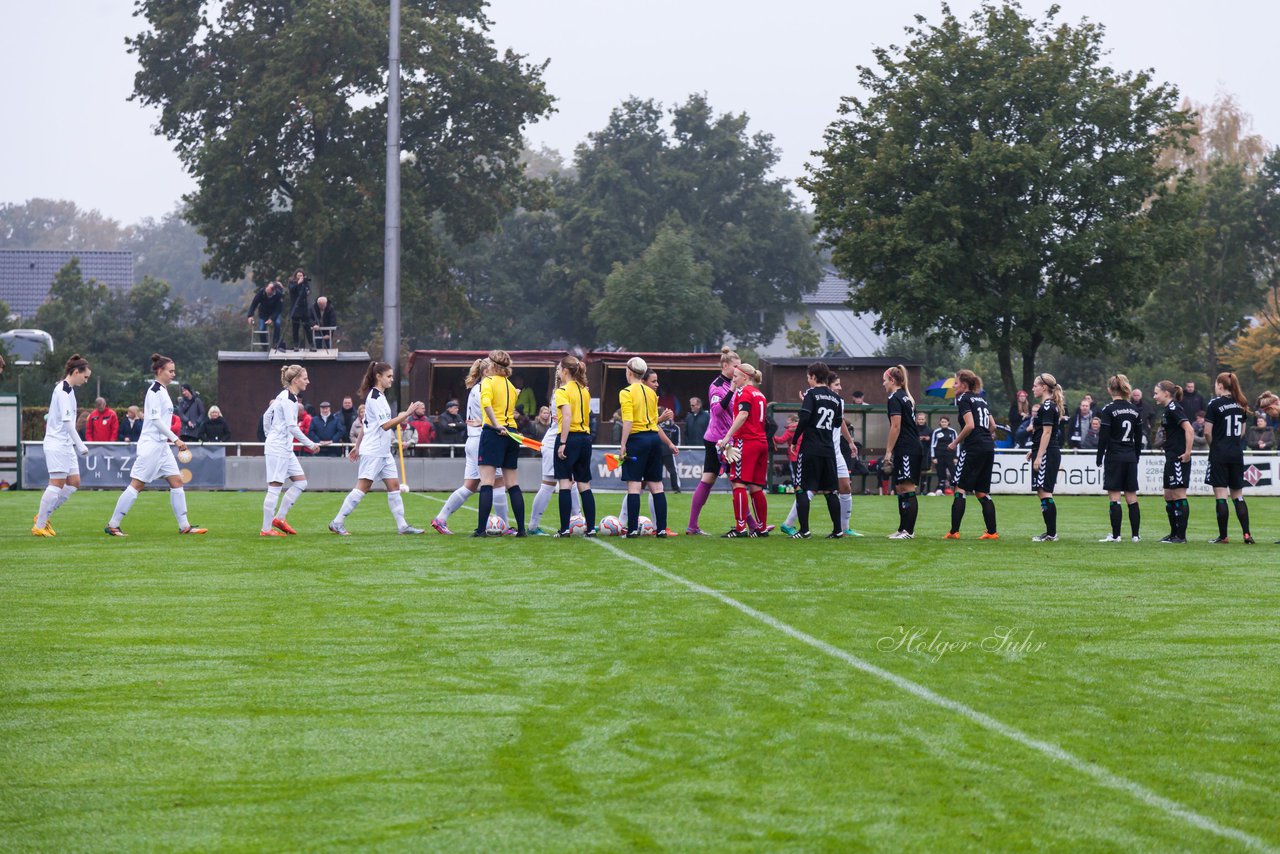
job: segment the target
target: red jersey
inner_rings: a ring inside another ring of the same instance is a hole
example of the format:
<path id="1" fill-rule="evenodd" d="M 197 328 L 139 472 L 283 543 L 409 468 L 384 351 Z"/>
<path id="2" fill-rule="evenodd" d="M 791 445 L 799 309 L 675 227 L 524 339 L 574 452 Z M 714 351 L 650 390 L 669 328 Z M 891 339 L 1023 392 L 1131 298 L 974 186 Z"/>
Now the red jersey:
<path id="1" fill-rule="evenodd" d="M 735 438 L 751 441 L 767 442 L 765 429 L 767 401 L 763 393 L 753 386 L 747 384 L 734 393 L 732 407 L 735 414 L 744 411 L 748 413 L 746 420 L 736 433 Z"/>

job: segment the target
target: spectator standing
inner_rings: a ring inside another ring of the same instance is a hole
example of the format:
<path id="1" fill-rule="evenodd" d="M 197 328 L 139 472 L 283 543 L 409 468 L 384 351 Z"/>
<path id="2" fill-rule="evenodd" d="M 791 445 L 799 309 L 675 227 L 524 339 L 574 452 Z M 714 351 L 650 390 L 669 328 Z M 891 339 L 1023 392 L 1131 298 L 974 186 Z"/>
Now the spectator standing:
<path id="1" fill-rule="evenodd" d="M 299 350 L 304 349 L 304 340 L 303 331 L 310 321 L 311 308 L 310 291 L 310 278 L 305 275 L 304 269 L 298 268 L 289 281 L 291 336 L 291 341 L 294 349 Z"/>
<path id="2" fill-rule="evenodd" d="M 710 414 L 703 407 L 702 400 L 698 397 L 691 397 L 689 401 L 689 409 L 685 421 L 685 429 L 686 443 L 695 446 L 700 446 L 704 444 L 704 437 L 710 422 Z"/>
<path id="3" fill-rule="evenodd" d="M 1025 447 L 1028 441 L 1028 434 L 1030 429 L 1031 409 L 1027 391 L 1019 389 L 1016 393 L 1014 401 L 1010 404 L 1008 424 L 1014 435 L 1014 447 L 1020 448 Z"/>
<path id="4" fill-rule="evenodd" d="M 353 426 L 357 420 L 357 411 L 350 396 L 343 397 L 342 407 L 339 411 L 339 415 L 342 419 L 344 424 L 343 439 L 349 442 Z"/>
<path id="5" fill-rule="evenodd" d="M 1184 394 L 1181 404 L 1185 413 L 1187 414 L 1189 418 L 1194 418 L 1197 412 L 1207 411 L 1204 398 L 1196 392 L 1196 385 L 1194 381 L 1187 381 L 1184 385 Z"/>
<path id="6" fill-rule="evenodd" d="M 1202 409 L 1190 414 L 1195 418 L 1192 422 L 1193 435 L 1192 446 L 1192 450 L 1208 450 L 1209 445 L 1208 440 L 1205 435 L 1206 415 L 1206 411 Z"/>
<path id="7" fill-rule="evenodd" d="M 532 437 L 541 440 L 545 437 L 547 431 L 550 427 L 551 421 L 551 413 L 550 406 L 544 406 L 539 407 L 537 416 L 533 420 L 530 425 L 530 433 Z"/>
<path id="8" fill-rule="evenodd" d="M 512 382 L 518 391 L 515 402 L 518 410 L 522 410 L 527 419 L 528 413 L 536 413 L 538 405 L 535 393 L 531 388 L 527 387 L 523 378 L 519 376 L 512 376 Z"/>
<path id="9" fill-rule="evenodd" d="M 411 413 L 407 424 L 416 434 L 416 445 L 428 445 L 434 443 L 436 438 L 434 427 L 429 419 L 425 404 L 422 404 Z"/>
<path id="10" fill-rule="evenodd" d="M 116 413 L 107 406 L 104 398 L 98 397 L 95 401 L 95 408 L 89 415 L 86 423 L 85 440 L 91 442 L 113 442 L 118 440 L 119 430 L 119 422 Z"/>
<path id="11" fill-rule="evenodd" d="M 938 482 L 936 494 L 953 494 L 953 482 L 955 455 L 949 445 L 957 439 L 957 432 L 951 427 L 948 416 L 942 416 L 938 421 L 939 426 L 932 432 L 929 442 L 929 455 L 937 474 Z"/>
<path id="12" fill-rule="evenodd" d="M 327 350 L 333 346 L 332 333 L 328 331 L 337 326 L 336 311 L 331 301 L 326 296 L 319 296 L 311 308 L 310 322 L 311 320 L 312 349 L 318 349 L 323 345 Z"/>
<path id="13" fill-rule="evenodd" d="M 143 425 L 143 421 L 140 409 L 135 405 L 130 405 L 127 410 L 125 419 L 119 422 L 117 441 L 124 442 L 137 442 L 140 437 Z"/>
<path id="14" fill-rule="evenodd" d="M 1093 397 L 1087 394 L 1081 401 L 1075 413 L 1071 419 L 1068 432 L 1068 445 L 1072 448 L 1080 448 L 1084 437 L 1094 416 L 1092 409 Z"/>
<path id="15" fill-rule="evenodd" d="M 851 393 L 850 405 L 857 406 L 865 405 L 864 392 L 860 390 L 856 390 Z"/>
<path id="16" fill-rule="evenodd" d="M 231 431 L 218 406 L 214 405 L 209 408 L 207 417 L 201 425 L 198 438 L 202 442 L 228 442 L 231 438 Z"/>
<path id="17" fill-rule="evenodd" d="M 353 423 L 348 435 L 348 442 L 353 445 L 358 444 L 364 432 L 365 404 L 360 404 L 356 411 L 357 416 Z"/>
<path id="18" fill-rule="evenodd" d="M 299 423 L 299 428 L 303 434 L 309 437 L 309 433 L 312 420 L 312 416 L 307 412 L 303 406 L 299 405 L 297 408 Z M 295 440 L 293 444 L 293 449 L 295 454 L 304 449 L 301 442 Z"/>
<path id="19" fill-rule="evenodd" d="M 1152 436 L 1156 417 L 1156 412 L 1150 403 L 1144 399 L 1141 389 L 1133 388 L 1131 392 L 1130 403 L 1139 412 L 1139 419 L 1143 428 L 1144 440 Z"/>
<path id="20" fill-rule="evenodd" d="M 459 409 L 459 400 L 451 399 L 446 404 L 444 411 L 437 416 L 436 434 L 439 442 L 443 444 L 464 444 L 466 440 L 467 426 L 464 418 Z"/>
<path id="21" fill-rule="evenodd" d="M 346 440 L 347 430 L 345 421 L 341 415 L 333 412 L 330 401 L 322 401 L 319 406 L 318 414 L 312 418 L 310 428 L 307 434 L 310 439 L 320 445 L 320 449 L 317 453 L 321 456 L 333 457 L 342 455 L 341 444 Z"/>
<path id="22" fill-rule="evenodd" d="M 1254 425 L 1249 428 L 1246 433 L 1246 448 L 1250 450 L 1267 451 L 1276 449 L 1276 439 L 1275 430 L 1269 425 L 1265 412 L 1259 411 L 1256 416 Z"/>
<path id="23" fill-rule="evenodd" d="M 1090 420 L 1089 426 L 1082 437 L 1080 447 L 1084 449 L 1096 450 L 1099 445 L 1099 438 L 1101 427 L 1101 421 L 1098 416 L 1094 416 Z"/>
<path id="24" fill-rule="evenodd" d="M 185 440 L 197 440 L 199 436 L 199 430 L 205 416 L 205 406 L 202 400 L 189 383 L 184 383 L 181 387 L 181 394 L 174 413 L 180 420 L 179 438 Z"/>
<path id="25" fill-rule="evenodd" d="M 278 281 L 271 281 L 256 293 L 249 307 L 247 318 L 250 323 L 254 323 L 254 312 L 258 315 L 257 324 L 259 330 L 271 329 L 271 349 L 283 349 L 283 332 L 282 321 L 284 301 L 284 286 Z"/>

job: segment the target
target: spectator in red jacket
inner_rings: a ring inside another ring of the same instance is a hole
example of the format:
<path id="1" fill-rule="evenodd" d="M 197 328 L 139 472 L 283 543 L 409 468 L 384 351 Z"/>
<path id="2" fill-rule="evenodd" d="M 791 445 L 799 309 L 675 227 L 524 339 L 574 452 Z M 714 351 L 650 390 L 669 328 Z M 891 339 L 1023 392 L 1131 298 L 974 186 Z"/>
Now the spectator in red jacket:
<path id="1" fill-rule="evenodd" d="M 309 435 L 311 426 L 312 417 L 303 406 L 298 405 L 299 427 L 304 435 Z M 303 449 L 303 445 L 299 442 L 295 441 L 293 447 L 295 454 Z"/>
<path id="2" fill-rule="evenodd" d="M 107 406 L 104 398 L 98 397 L 95 401 L 95 409 L 90 413 L 86 426 L 86 442 L 116 442 L 119 432 L 119 426 L 117 414 Z"/>

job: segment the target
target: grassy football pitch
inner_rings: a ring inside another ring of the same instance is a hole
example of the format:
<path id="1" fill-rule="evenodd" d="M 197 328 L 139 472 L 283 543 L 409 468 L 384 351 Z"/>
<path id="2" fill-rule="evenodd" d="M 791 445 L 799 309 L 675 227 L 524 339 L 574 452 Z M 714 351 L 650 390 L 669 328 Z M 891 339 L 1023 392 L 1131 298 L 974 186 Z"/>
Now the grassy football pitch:
<path id="1" fill-rule="evenodd" d="M 349 539 L 324 531 L 342 495 L 306 493 L 289 517 L 300 537 L 259 539 L 261 493 L 190 494 L 191 520 L 212 529 L 206 537 L 178 537 L 164 492 L 146 492 L 126 520 L 127 540 L 102 535 L 115 493 L 79 493 L 55 515 L 56 540 L 28 534 L 40 493 L 0 493 L 0 849 L 18 850 L 257 849 L 603 850 L 642 849 L 1245 851 L 1280 849 L 1280 545 L 1280 500 L 1255 498 L 1250 507 L 1260 545 L 1244 547 L 1233 515 L 1230 546 L 1213 546 L 1213 501 L 1193 498 L 1190 546 L 1157 545 L 1168 529 L 1161 499 L 1144 498 L 1144 543 L 1097 544 L 1107 528 L 1106 498 L 1059 498 L 1061 542 L 1031 544 L 1043 526 L 1033 497 L 998 497 L 1002 541 L 978 542 L 982 515 L 971 505 L 960 542 L 943 541 L 951 499 L 922 497 L 918 540 L 886 541 L 898 518 L 891 498 L 857 497 L 853 525 L 869 536 L 840 542 L 695 538 L 587 541 L 396 537 L 383 495 L 372 494 L 348 521 Z M 410 522 L 426 527 L 442 496 L 407 495 Z M 728 497 L 716 496 L 702 520 L 708 531 L 729 527 Z M 684 529 L 689 497 L 673 497 L 672 528 Z M 620 497 L 600 495 L 601 515 L 617 512 Z M 475 524 L 473 509 L 455 515 L 455 532 Z M 774 522 L 791 499 L 773 495 Z"/>

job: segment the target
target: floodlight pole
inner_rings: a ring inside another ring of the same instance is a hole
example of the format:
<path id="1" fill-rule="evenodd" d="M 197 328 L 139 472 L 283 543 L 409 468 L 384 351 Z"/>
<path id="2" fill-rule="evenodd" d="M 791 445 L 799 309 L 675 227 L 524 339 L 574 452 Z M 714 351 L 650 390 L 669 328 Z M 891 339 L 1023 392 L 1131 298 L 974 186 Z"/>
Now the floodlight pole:
<path id="1" fill-rule="evenodd" d="M 384 337 L 383 360 L 393 368 L 395 381 L 389 392 L 398 407 L 400 403 L 400 385 L 401 367 L 399 361 L 400 337 L 400 257 L 401 253 L 400 172 L 400 0 L 390 0 L 388 76 L 388 100 L 384 260 Z"/>

